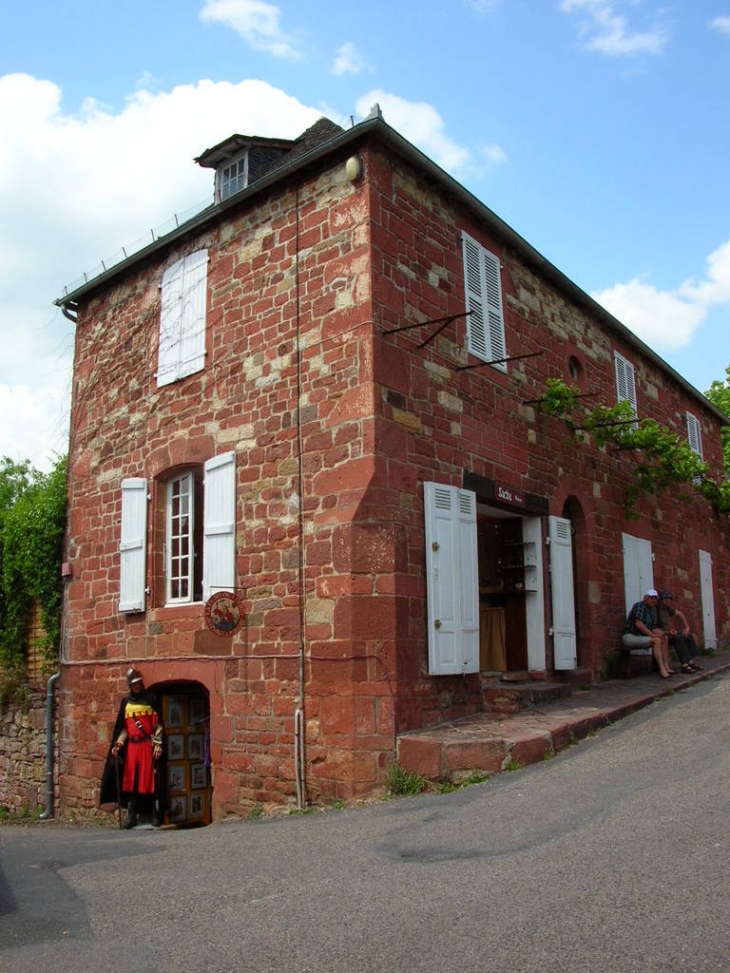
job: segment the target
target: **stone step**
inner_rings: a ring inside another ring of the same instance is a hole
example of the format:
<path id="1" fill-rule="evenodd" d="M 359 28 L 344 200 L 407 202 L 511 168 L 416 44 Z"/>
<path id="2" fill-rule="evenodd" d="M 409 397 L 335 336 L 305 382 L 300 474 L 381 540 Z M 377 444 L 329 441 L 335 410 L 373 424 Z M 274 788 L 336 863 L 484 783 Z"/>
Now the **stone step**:
<path id="1" fill-rule="evenodd" d="M 485 714 L 497 717 L 508 716 L 530 708 L 538 708 L 548 703 L 572 697 L 572 686 L 567 683 L 558 683 L 535 681 L 514 682 L 510 681 L 488 679 L 483 681 L 482 690 Z"/>

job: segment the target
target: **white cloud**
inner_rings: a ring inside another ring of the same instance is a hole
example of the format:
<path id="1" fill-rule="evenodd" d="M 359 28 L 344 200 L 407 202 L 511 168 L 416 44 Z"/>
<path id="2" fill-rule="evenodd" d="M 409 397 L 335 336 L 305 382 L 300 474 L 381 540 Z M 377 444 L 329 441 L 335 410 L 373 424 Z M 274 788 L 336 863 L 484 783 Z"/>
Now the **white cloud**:
<path id="1" fill-rule="evenodd" d="M 447 171 L 454 172 L 468 168 L 472 162 L 469 150 L 459 145 L 445 135 L 443 119 L 430 104 L 423 102 L 411 102 L 386 92 L 381 89 L 376 89 L 365 94 L 357 101 L 356 110 L 363 117 L 367 116 L 375 102 L 380 105 L 385 121 L 418 147 Z"/>
<path id="2" fill-rule="evenodd" d="M 237 32 L 252 49 L 263 51 L 280 58 L 295 60 L 302 56 L 294 45 L 292 38 L 285 34 L 280 26 L 281 12 L 280 8 L 263 0 L 205 0 L 199 15 L 203 23 L 222 23 Z"/>
<path id="3" fill-rule="evenodd" d="M 713 29 L 726 36 L 730 37 L 730 16 L 719 16 L 710 21 L 708 26 Z"/>
<path id="4" fill-rule="evenodd" d="M 631 30 L 625 17 L 617 12 L 622 0 L 560 0 L 559 9 L 568 14 L 578 14 L 581 19 L 580 30 L 583 37 L 585 48 L 612 57 L 631 57 L 645 54 L 654 55 L 662 54 L 668 41 L 668 33 L 665 27 L 657 26 L 644 32 Z"/>
<path id="5" fill-rule="evenodd" d="M 365 60 L 352 42 L 346 42 L 339 47 L 335 60 L 331 69 L 331 73 L 337 76 L 347 73 L 358 74 L 367 66 Z"/>
<path id="6" fill-rule="evenodd" d="M 499 145 L 493 144 L 482 146 L 480 151 L 483 158 L 492 164 L 501 164 L 507 161 L 507 156 L 505 151 Z"/>
<path id="7" fill-rule="evenodd" d="M 708 255 L 707 272 L 703 280 L 690 279 L 672 291 L 663 291 L 636 277 L 627 283 L 619 283 L 605 290 L 593 293 L 592 297 L 643 340 L 660 351 L 673 351 L 688 346 L 712 307 L 730 304 L 730 240 Z"/>
<path id="8" fill-rule="evenodd" d="M 689 299 L 710 305 L 730 302 L 730 241 L 727 241 L 709 255 L 707 259 L 707 273 L 705 279 L 698 283 L 691 279 L 682 284 L 680 292 Z"/>
<path id="9" fill-rule="evenodd" d="M 619 283 L 608 289 L 590 295 L 615 317 L 649 345 L 657 349 L 674 350 L 689 344 L 695 331 L 706 316 L 706 306 L 685 300 L 675 292 L 660 291 L 636 277 L 626 284 Z"/>
<path id="10" fill-rule="evenodd" d="M 0 416 L 0 455 L 29 457 L 35 464 L 48 463 L 50 449 L 65 451 L 62 431 L 66 428 L 73 338 L 73 326 L 52 304 L 67 284 L 80 283 L 82 272 L 91 270 L 156 227 L 195 204 L 213 200 L 213 174 L 193 164 L 193 158 L 234 132 L 294 138 L 321 116 L 321 112 L 258 80 L 236 83 L 203 81 L 156 94 L 143 90 L 132 93 L 121 110 L 114 112 L 89 98 L 77 114 L 62 110 L 60 88 L 51 82 L 16 73 L 0 78 L 0 186 L 0 284 Z"/>

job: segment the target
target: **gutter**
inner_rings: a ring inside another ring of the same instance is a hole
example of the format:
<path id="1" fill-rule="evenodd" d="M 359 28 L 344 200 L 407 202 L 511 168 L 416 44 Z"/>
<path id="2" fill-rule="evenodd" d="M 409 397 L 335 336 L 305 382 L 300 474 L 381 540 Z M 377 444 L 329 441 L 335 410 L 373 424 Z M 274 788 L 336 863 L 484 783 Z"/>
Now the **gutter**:
<path id="1" fill-rule="evenodd" d="M 54 737 L 53 733 L 54 711 L 54 689 L 60 673 L 56 672 L 47 680 L 46 697 L 46 791 L 45 810 L 39 815 L 39 820 L 48 820 L 52 818 L 54 813 L 54 786 L 53 782 L 54 760 Z"/>

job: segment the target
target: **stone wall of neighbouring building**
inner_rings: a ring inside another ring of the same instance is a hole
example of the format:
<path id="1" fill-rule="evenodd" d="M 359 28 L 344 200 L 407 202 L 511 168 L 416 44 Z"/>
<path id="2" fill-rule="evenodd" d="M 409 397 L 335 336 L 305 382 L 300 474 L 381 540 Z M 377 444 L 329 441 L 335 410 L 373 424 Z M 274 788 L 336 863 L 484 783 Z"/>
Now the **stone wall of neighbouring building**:
<path id="1" fill-rule="evenodd" d="M 45 692 L 29 688 L 26 698 L 20 703 L 4 704 L 0 717 L 0 807 L 14 814 L 27 810 L 32 813 L 45 804 L 46 754 L 45 710 Z"/>

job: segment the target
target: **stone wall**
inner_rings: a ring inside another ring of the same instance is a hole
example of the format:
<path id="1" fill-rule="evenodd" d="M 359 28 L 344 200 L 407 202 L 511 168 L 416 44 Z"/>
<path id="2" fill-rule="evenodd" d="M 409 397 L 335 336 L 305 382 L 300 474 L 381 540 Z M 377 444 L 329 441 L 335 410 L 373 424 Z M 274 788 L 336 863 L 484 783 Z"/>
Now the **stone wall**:
<path id="1" fill-rule="evenodd" d="M 34 812 L 40 807 L 45 808 L 46 764 L 45 692 L 29 689 L 27 700 L 21 704 L 5 704 L 0 715 L 0 807 L 14 814 L 25 811 Z"/>

